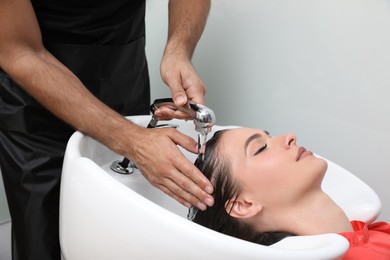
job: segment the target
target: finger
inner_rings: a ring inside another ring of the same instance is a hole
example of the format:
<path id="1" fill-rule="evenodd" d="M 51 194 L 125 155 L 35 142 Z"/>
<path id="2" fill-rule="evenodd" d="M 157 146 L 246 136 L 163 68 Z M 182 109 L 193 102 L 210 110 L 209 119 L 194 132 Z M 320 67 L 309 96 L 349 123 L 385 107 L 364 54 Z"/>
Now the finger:
<path id="1" fill-rule="evenodd" d="M 170 192 L 179 198 L 192 205 L 193 205 L 202 210 L 206 210 L 207 206 L 212 206 L 214 201 L 212 196 L 201 190 L 199 186 L 194 183 L 188 178 L 184 175 L 178 171 L 177 171 L 173 179 L 167 179 L 166 188 L 170 190 Z"/>
<path id="2" fill-rule="evenodd" d="M 175 130 L 173 131 L 169 131 L 168 135 L 174 143 L 182 147 L 188 151 L 192 153 L 197 153 L 198 151 L 198 145 L 196 141 L 192 138 L 174 129 L 166 129 L 169 130 Z"/>
<path id="3" fill-rule="evenodd" d="M 164 172 L 160 172 L 158 175 L 152 174 L 144 174 L 150 183 L 162 190 L 167 194 L 175 199 L 182 204 L 188 206 L 188 203 L 197 207 L 203 210 L 205 209 L 207 205 L 211 206 L 214 202 L 212 196 L 208 194 L 200 188 L 200 186 L 193 181 L 183 173 L 179 171 L 176 165 L 182 165 L 183 163 L 187 163 L 187 165 L 193 166 L 196 170 L 196 167 L 192 165 L 178 149 L 176 146 L 175 148 L 178 152 L 173 154 L 172 158 L 174 158 L 171 167 L 166 168 Z M 144 169 L 140 169 L 142 173 Z"/>
<path id="4" fill-rule="evenodd" d="M 183 159 L 181 163 L 176 165 L 178 171 L 182 173 L 180 177 L 175 180 L 178 185 L 191 194 L 207 205 L 211 206 L 213 204 L 213 200 L 211 195 L 209 195 L 213 193 L 213 187 L 209 180 L 191 163 L 187 159 Z"/>
<path id="5" fill-rule="evenodd" d="M 186 120 L 191 119 L 191 116 L 179 110 L 175 110 L 165 107 L 161 107 L 154 112 L 154 115 L 160 120 L 169 120 L 173 118 Z"/>
<path id="6" fill-rule="evenodd" d="M 164 185 L 159 186 L 158 188 L 162 190 L 165 193 L 176 200 L 183 205 L 187 207 L 189 207 L 193 205 L 202 210 L 204 210 L 207 208 L 206 204 L 191 194 L 191 193 L 187 192 L 186 188 L 184 188 L 176 183 L 174 180 L 167 179 Z M 176 177 L 182 176 L 179 172 Z M 178 180 L 177 178 L 176 181 Z"/>
<path id="7" fill-rule="evenodd" d="M 196 166 L 192 163 L 180 152 L 176 155 L 176 159 L 173 163 L 175 168 L 181 173 L 180 177 L 174 179 L 177 184 L 184 189 L 192 194 L 200 200 L 208 205 L 209 205 L 210 201 L 208 202 L 204 201 L 208 198 L 210 198 L 208 195 L 213 193 L 213 187 L 211 183 Z"/>
<path id="8" fill-rule="evenodd" d="M 188 208 L 192 206 L 192 204 L 184 199 L 180 197 L 175 194 L 168 188 L 162 185 L 156 185 L 156 187 L 162 191 L 167 195 L 171 197 L 177 201 L 184 206 Z"/>

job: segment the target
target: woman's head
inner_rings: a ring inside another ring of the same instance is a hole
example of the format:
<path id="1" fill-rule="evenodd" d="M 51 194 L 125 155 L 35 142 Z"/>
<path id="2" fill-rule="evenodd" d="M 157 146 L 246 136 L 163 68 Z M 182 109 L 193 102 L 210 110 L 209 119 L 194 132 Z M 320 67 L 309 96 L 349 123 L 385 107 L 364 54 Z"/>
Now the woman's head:
<path id="1" fill-rule="evenodd" d="M 210 179 L 214 186 L 215 205 L 197 214 L 193 221 L 220 232 L 247 240 L 265 244 L 274 242 L 270 235 L 263 232 L 289 231 L 287 230 L 279 230 L 269 219 L 272 215 L 287 209 L 304 200 L 312 192 L 321 191 L 321 183 L 327 167 L 325 160 L 316 157 L 311 153 L 296 144 L 296 137 L 291 134 L 273 137 L 263 130 L 247 128 L 240 128 L 217 132 L 207 143 L 203 162 L 196 162 L 197 167 Z"/>

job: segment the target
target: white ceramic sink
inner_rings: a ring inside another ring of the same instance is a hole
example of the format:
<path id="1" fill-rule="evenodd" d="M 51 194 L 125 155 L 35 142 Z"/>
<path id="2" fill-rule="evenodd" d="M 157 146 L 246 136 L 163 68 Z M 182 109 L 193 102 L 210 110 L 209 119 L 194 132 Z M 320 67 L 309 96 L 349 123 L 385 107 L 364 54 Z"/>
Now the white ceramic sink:
<path id="1" fill-rule="evenodd" d="M 187 209 L 149 184 L 137 170 L 132 175 L 121 175 L 112 171 L 110 167 L 111 163 L 122 158 L 91 138 L 76 131 L 69 141 L 65 157 L 61 187 L 60 210 L 60 237 L 63 259 L 69 260 L 148 259 L 209 259 L 214 256 L 220 259 L 279 259 L 283 258 L 294 259 L 336 259 L 348 249 L 348 242 L 342 237 L 336 234 L 328 234 L 316 236 L 290 237 L 270 247 L 258 245 L 223 235 L 186 220 Z M 329 161 L 328 172 L 324 182 L 324 188 L 345 211 L 350 219 L 372 221 L 378 216 L 381 205 L 378 196 L 365 184 L 349 172 Z M 179 125 L 178 130 L 196 138 L 193 122 L 174 120 L 170 122 Z M 147 126 L 151 116 L 136 116 L 128 118 L 139 125 Z M 190 160 L 195 161 L 195 156 L 183 151 Z M 213 131 L 226 127 L 214 126 Z"/>

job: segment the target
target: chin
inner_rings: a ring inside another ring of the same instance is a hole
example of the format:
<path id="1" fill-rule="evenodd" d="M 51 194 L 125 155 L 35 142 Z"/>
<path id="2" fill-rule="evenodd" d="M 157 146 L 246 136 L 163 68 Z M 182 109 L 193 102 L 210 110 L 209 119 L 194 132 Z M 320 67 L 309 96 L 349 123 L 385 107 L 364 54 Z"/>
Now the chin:
<path id="1" fill-rule="evenodd" d="M 313 167 L 318 174 L 324 176 L 327 170 L 328 166 L 328 164 L 326 160 L 325 159 L 314 156 L 314 160 L 311 161 L 312 165 L 311 167 Z"/>
<path id="2" fill-rule="evenodd" d="M 324 176 L 327 170 L 328 166 L 328 164 L 326 160 L 321 158 L 317 158 L 318 164 L 319 172 L 321 172 L 323 176 Z"/>
<path id="3" fill-rule="evenodd" d="M 327 169 L 328 164 L 326 160 L 322 158 L 318 157 L 317 156 L 313 154 L 313 158 L 314 156 L 316 160 L 317 161 L 323 164 Z"/>

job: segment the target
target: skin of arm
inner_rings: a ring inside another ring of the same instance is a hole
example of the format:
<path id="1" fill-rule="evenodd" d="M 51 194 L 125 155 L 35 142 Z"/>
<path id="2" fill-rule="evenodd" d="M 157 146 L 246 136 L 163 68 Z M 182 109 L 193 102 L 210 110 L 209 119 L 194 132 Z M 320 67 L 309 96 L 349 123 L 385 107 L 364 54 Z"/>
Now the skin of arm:
<path id="1" fill-rule="evenodd" d="M 54 114 L 78 130 L 96 139 L 114 151 L 134 161 L 148 180 L 154 185 L 184 205 L 197 205 L 203 208 L 213 203 L 211 196 L 205 190 L 212 193 L 212 187 L 209 182 L 177 148 L 177 144 L 191 152 L 196 153 L 196 142 L 191 138 L 173 129 L 146 129 L 133 124 L 105 105 L 92 95 L 76 76 L 44 48 L 38 23 L 30 0 L 0 0 L 0 67 L 6 72 L 26 91 Z"/>
<path id="2" fill-rule="evenodd" d="M 202 81 L 195 70 L 191 62 L 192 55 L 205 27 L 211 4 L 209 0 L 194 0 L 190 1 L 176 0 L 169 0 L 169 21 L 168 38 L 163 57 L 161 62 L 160 71 L 163 81 L 167 84 L 171 91 L 172 96 L 176 105 L 181 106 L 185 105 L 190 100 L 197 103 L 204 104 L 204 97 L 206 92 L 206 88 Z M 186 118 L 188 117 L 179 111 L 174 111 L 166 107 L 163 107 L 154 113 L 158 116 L 168 118 Z"/>

